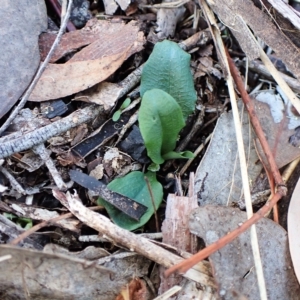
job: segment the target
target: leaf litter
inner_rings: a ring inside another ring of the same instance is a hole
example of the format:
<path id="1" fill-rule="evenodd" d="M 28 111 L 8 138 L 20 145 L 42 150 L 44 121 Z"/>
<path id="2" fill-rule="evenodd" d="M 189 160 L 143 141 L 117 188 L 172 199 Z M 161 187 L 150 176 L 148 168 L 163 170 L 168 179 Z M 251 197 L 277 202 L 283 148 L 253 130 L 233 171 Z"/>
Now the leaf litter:
<path id="1" fill-rule="evenodd" d="M 69 188 L 74 184 L 70 179 L 67 166 L 86 172 L 85 167 L 106 186 L 119 193 L 145 204 L 149 208 L 140 221 L 132 220 L 121 211 L 109 206 L 105 200 L 98 200 L 112 220 L 121 227 L 133 230 L 155 231 L 153 223 L 164 220 L 164 205 L 163 198 L 167 198 L 167 211 L 169 215 L 170 193 L 176 191 L 180 194 L 180 181 L 167 178 L 166 170 L 172 173 L 183 165 L 179 160 L 175 160 L 166 168 L 154 174 L 153 169 L 145 175 L 131 166 L 139 160 L 147 166 L 149 159 L 146 154 L 155 162 L 149 147 L 143 147 L 145 136 L 135 123 L 138 118 L 136 107 L 138 91 L 132 89 L 137 85 L 142 73 L 141 96 L 150 95 L 152 89 L 161 89 L 180 105 L 186 125 L 179 137 L 181 141 L 196 120 L 196 113 L 203 113 L 206 122 L 201 131 L 204 138 L 211 132 L 214 119 L 210 112 L 221 113 L 213 133 L 213 138 L 200 162 L 198 158 L 190 171 L 197 169 L 194 188 L 200 208 L 191 214 L 198 222 L 190 221 L 191 232 L 203 238 L 207 245 L 238 227 L 247 217 L 232 206 L 245 207 L 243 189 L 231 112 L 224 112 L 228 107 L 223 88 L 224 71 L 216 61 L 212 43 L 209 38 L 202 47 L 201 41 L 191 42 L 192 63 L 187 59 L 190 55 L 182 51 L 182 58 L 176 58 L 175 43 L 171 42 L 155 43 L 162 37 L 174 36 L 174 41 L 180 41 L 185 34 L 198 26 L 196 12 L 193 24 L 184 18 L 197 7 L 190 3 L 178 8 L 170 6 L 175 16 L 165 17 L 167 1 L 159 9 L 155 31 L 146 14 L 143 22 L 115 20 L 111 21 L 92 19 L 82 29 L 66 33 L 30 97 L 31 103 L 36 110 L 32 118 L 42 120 L 36 127 L 48 126 L 75 110 L 89 112 L 83 122 L 74 114 L 72 127 L 88 121 L 87 126 L 65 133 L 53 134 L 51 139 L 59 139 L 59 143 L 51 141 L 47 155 L 59 168 L 45 180 L 48 166 L 43 159 L 37 165 L 29 145 L 6 159 L 5 167 L 14 166 L 27 172 L 24 181 L 22 173 L 14 172 L 17 181 L 11 177 L 0 182 L 3 187 L 11 185 L 12 191 L 3 191 L 2 196 L 8 204 L 15 197 L 22 201 L 26 199 L 28 208 L 16 205 L 3 205 L 2 210 L 16 213 L 20 225 L 22 216 L 26 216 L 36 220 L 43 220 L 44 226 L 61 226 L 62 230 L 48 233 L 49 237 L 65 236 L 65 247 L 72 250 L 86 247 L 76 241 L 83 229 L 75 228 L 78 223 L 71 223 L 67 226 L 69 219 L 51 223 L 46 209 L 39 211 L 29 204 L 33 197 L 35 206 L 42 194 L 45 202 L 50 201 L 53 209 L 62 208 L 49 192 L 60 180 L 64 180 L 64 189 Z M 200 272 L 196 277 L 194 268 L 186 274 L 187 279 L 181 282 L 182 288 L 176 299 L 184 299 L 186 293 L 202 299 L 207 297 L 216 298 L 220 295 L 225 299 L 233 299 L 238 295 L 254 299 L 259 297 L 248 234 L 244 233 L 230 244 L 209 257 L 212 268 L 206 263 L 200 263 Z M 289 93 L 269 82 L 262 82 L 261 87 L 271 86 L 277 88 L 257 91 L 253 97 L 257 114 L 275 158 L 278 167 L 283 167 L 299 156 L 298 115 L 288 101 Z M 299 286 L 295 278 L 289 257 L 286 234 L 283 228 L 264 217 L 257 224 L 259 245 L 261 253 L 268 298 L 297 299 Z M 232 25 L 229 13 L 225 18 L 217 3 L 208 2 L 226 24 L 240 27 L 240 35 L 233 30 L 235 36 L 249 58 L 255 58 L 261 56 L 247 42 L 246 23 L 278 53 L 291 71 L 298 77 L 289 55 L 293 49 L 286 46 L 286 53 L 278 48 L 270 36 L 254 20 L 265 20 L 261 13 L 246 15 L 246 11 L 257 11 L 249 1 L 248 9 L 241 5 L 225 5 L 226 10 L 233 11 L 237 19 L 245 21 Z M 275 191 L 268 185 L 264 167 L 271 168 L 250 125 L 247 115 L 240 106 L 253 204 L 264 202 Z M 117 273 L 116 286 L 107 285 L 102 290 L 112 290 L 107 299 L 113 299 L 118 294 L 121 299 L 149 299 L 158 293 L 152 288 L 151 294 L 143 281 L 131 277 L 141 277 L 148 273 L 149 263 L 137 262 L 134 268 L 140 269 L 143 264 L 145 272 L 134 272 L 124 276 L 128 269 L 124 259 L 120 259 L 121 269 L 117 269 L 118 264 L 113 258 L 107 266 L 110 271 Z M 39 116 L 39 102 L 60 98 L 67 104 L 61 113 Z M 166 264 L 168 253 L 160 254 L 161 245 L 154 249 L 155 259 L 146 251 L 142 243 L 135 250 L 167 267 L 179 262 L 179 257 Z M 119 5 L 128 16 L 138 11 L 132 2 L 104 3 L 106 12 L 113 14 Z M 41 35 L 39 41 L 42 61 L 57 35 L 48 32 Z M 68 206 L 63 200 L 65 196 L 56 194 L 56 198 L 88 227 L 99 228 L 92 226 L 92 219 L 85 220 L 81 212 Z M 25 126 L 10 127 L 15 143 L 33 128 L 25 122 Z M 35 243 L 28 236 L 23 246 L 39 249 L 47 244 L 47 232 Z M 181 235 L 189 234 L 185 224 L 179 231 L 175 220 L 168 230 L 162 226 L 163 236 L 174 229 L 178 235 L 176 248 Z M 132 250 L 128 243 L 118 239 L 118 243 L 109 239 L 99 245 L 98 250 L 111 244 Z M 177 141 L 177 130 L 172 139 L 172 146 L 166 154 L 158 150 L 163 158 L 175 158 L 174 147 Z M 83 188 L 75 185 L 84 203 L 90 206 L 95 200 L 95 194 L 85 198 Z M 177 250 L 181 257 L 188 258 L 194 251 L 186 246 L 190 242 L 182 241 L 181 252 Z M 122 145 L 126 155 L 134 154 L 126 160 L 119 152 L 110 160 L 106 160 L 110 153 Z M 295 240 L 292 234 L 289 239 L 296 275 L 297 271 Z M 178 201 L 173 212 L 185 205 L 193 198 L 175 196 Z M 290 212 L 289 227 L 292 233 L 297 226 L 297 215 Z M 105 300 L 104 295 L 94 294 L 94 282 L 86 295 Z M 187 149 L 195 149 L 202 141 L 194 136 Z M 139 114 L 140 127 L 149 114 L 149 109 L 145 109 L 145 114 Z M 7 222 L 5 231 L 16 238 L 16 231 L 9 230 L 12 224 Z M 82 110 L 83 101 L 89 105 L 96 104 L 95 109 Z M 126 97 L 132 102 L 126 110 L 121 107 Z M 37 288 L 29 282 L 27 288 L 34 296 Z M 224 41 L 231 35 L 226 28 L 222 28 Z M 148 41 L 155 41 L 154 51 L 149 43 L 145 44 L 144 33 Z M 36 269 L 42 280 L 47 280 L 42 270 Z M 277 289 L 270 289 L 270 282 L 278 282 Z M 159 130 L 154 130 L 152 141 L 156 141 Z M 31 185 L 39 188 L 32 194 L 28 188 Z M 195 109 L 195 101 L 200 111 L 190 115 Z M 122 142 L 114 144 L 118 133 Z M 77 289 L 75 284 L 74 290 L 64 291 L 65 296 Z M 167 240 L 167 250 L 172 244 L 172 239 Z M 79 278 L 82 283 L 89 284 L 86 278 Z M 68 240 L 66 231 L 73 231 Z M 62 268 L 51 263 L 56 271 Z M 280 35 L 278 40 L 282 44 L 284 37 Z M 203 206 L 217 203 L 218 207 Z M 92 122 L 97 111 L 100 116 Z M 185 174 L 182 185 L 187 186 Z M 47 139 L 41 139 L 38 144 L 45 143 Z M 201 289 L 193 281 L 202 283 Z M 95 265 L 91 265 L 90 270 L 96 271 Z M 22 292 L 21 283 L 17 287 L 18 291 Z M 120 238 L 126 233 L 120 230 Z M 28 258 L 34 266 L 34 258 Z M 10 277 L 5 283 L 9 287 Z M 0 284 L 1 291 L 7 289 Z M 19 270 L 17 274 L 21 276 L 23 271 Z M 219 289 L 212 282 L 212 276 Z M 196 158 L 189 156 L 190 162 Z M 71 204 L 70 194 L 66 194 Z M 39 291 L 46 296 L 47 291 Z M 242 54 L 236 48 L 235 53 Z M 206 285 L 214 288 L 202 288 Z M 271 32 L 278 32 L 272 27 Z"/>

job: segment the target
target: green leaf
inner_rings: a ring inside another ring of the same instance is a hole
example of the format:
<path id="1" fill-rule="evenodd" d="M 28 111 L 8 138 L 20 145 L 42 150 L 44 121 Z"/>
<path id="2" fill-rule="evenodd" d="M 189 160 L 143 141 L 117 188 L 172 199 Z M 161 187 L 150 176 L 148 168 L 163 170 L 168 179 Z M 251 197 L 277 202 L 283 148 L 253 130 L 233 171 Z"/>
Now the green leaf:
<path id="1" fill-rule="evenodd" d="M 165 160 L 162 156 L 170 152 L 175 148 L 178 135 L 180 131 L 185 125 L 180 106 L 177 103 L 172 96 L 161 90 L 157 89 L 153 89 L 146 92 L 143 97 L 142 100 L 138 118 L 140 129 L 147 151 L 148 155 L 155 164 L 162 164 Z"/>
<path id="2" fill-rule="evenodd" d="M 171 152 L 164 154 L 163 157 L 165 160 L 172 159 L 180 158 L 189 159 L 194 158 L 194 154 L 191 152 L 190 151 L 178 152 L 171 151 Z"/>
<path id="3" fill-rule="evenodd" d="M 126 98 L 122 104 L 120 108 L 120 110 L 123 110 L 129 106 L 131 102 L 131 99 L 130 98 Z"/>
<path id="4" fill-rule="evenodd" d="M 153 195 L 156 209 L 160 206 L 163 196 L 163 191 L 162 186 L 156 179 L 155 173 L 149 172 L 145 174 L 136 170 L 121 178 L 114 179 L 109 185 L 108 183 L 108 188 L 113 191 L 128 197 L 148 207 L 148 209 L 145 214 L 141 217 L 140 221 L 136 221 L 129 217 L 119 210 L 104 200 L 100 198 L 97 201 L 99 205 L 103 205 L 106 209 L 109 215 L 114 222 L 119 226 L 125 229 L 130 230 L 134 230 L 142 226 L 147 223 L 151 216 L 153 215 L 154 211 L 150 195 L 144 176 L 146 176 L 149 180 Z"/>
<path id="5" fill-rule="evenodd" d="M 114 122 L 118 121 L 121 115 L 121 111 L 119 110 L 115 111 L 115 112 L 112 117 L 112 119 Z"/>
<path id="6" fill-rule="evenodd" d="M 176 43 L 166 40 L 156 44 L 153 51 L 145 65 L 142 72 L 140 93 L 142 97 L 145 93 L 145 92 L 154 88 L 160 89 L 171 95 L 178 103 L 181 107 L 184 119 L 194 111 L 195 104 L 197 97 L 193 82 L 193 78 L 190 69 L 190 55 L 181 49 Z"/>
<path id="7" fill-rule="evenodd" d="M 147 168 L 147 170 L 151 171 L 152 172 L 156 172 L 160 170 L 160 165 L 155 163 L 151 163 Z"/>

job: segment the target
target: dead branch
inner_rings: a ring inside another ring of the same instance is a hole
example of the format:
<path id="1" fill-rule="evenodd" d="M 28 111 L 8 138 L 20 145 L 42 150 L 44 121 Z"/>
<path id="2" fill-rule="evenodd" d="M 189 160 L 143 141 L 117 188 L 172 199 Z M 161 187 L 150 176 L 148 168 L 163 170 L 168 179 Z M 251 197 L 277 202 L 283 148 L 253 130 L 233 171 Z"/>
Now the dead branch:
<path id="1" fill-rule="evenodd" d="M 68 191 L 66 194 L 54 189 L 52 194 L 79 219 L 84 223 L 90 227 L 93 228 L 105 236 L 117 243 L 126 247 L 132 251 L 134 251 L 165 267 L 169 267 L 184 260 L 182 258 L 154 244 L 147 239 L 137 235 L 119 227 L 111 222 L 109 219 L 102 215 L 94 212 L 84 206 L 79 199 L 77 194 L 71 195 Z M 188 271 L 184 276 L 205 286 L 216 287 L 210 272 L 204 264 L 199 264 L 195 270 L 195 268 Z"/>

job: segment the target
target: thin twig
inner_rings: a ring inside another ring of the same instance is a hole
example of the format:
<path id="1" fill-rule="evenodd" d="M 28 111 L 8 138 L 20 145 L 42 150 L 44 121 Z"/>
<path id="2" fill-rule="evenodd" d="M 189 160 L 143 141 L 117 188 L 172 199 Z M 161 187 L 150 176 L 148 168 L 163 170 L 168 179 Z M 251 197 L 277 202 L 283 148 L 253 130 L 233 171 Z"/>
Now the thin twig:
<path id="1" fill-rule="evenodd" d="M 298 165 L 300 161 L 300 157 L 296 159 L 289 164 L 284 171 L 282 175 L 283 180 L 285 181 L 283 182 L 287 182 L 290 177 L 294 171 L 295 169 Z"/>
<path id="2" fill-rule="evenodd" d="M 223 59 L 225 63 L 226 69 L 228 71 L 228 75 L 226 79 L 228 87 L 231 103 L 235 128 L 238 150 L 243 189 L 247 215 L 248 219 L 249 219 L 253 216 L 253 212 L 249 182 L 246 157 L 245 152 L 243 140 L 243 134 L 242 129 L 237 103 L 233 80 L 231 73 L 232 66 L 229 68 L 229 61 L 233 64 L 230 57 L 226 51 L 220 35 L 219 31 L 216 30 L 216 36 Z M 250 234 L 251 244 L 254 262 L 256 271 L 257 279 L 260 295 L 261 300 L 267 300 L 267 294 L 263 268 L 260 253 L 256 227 L 254 223 L 250 229 Z M 242 87 L 245 92 L 245 87 L 244 83 Z"/>
<path id="3" fill-rule="evenodd" d="M 212 134 L 210 134 L 205 140 L 194 152 L 194 157 L 188 160 L 181 169 L 179 173 L 180 176 L 184 176 L 183 175 L 194 160 L 204 148 L 209 142 L 211 140 Z"/>
<path id="4" fill-rule="evenodd" d="M 47 56 L 44 61 L 39 68 L 33 80 L 24 95 L 21 99 L 18 105 L 10 115 L 9 117 L 0 129 L 0 135 L 6 130 L 17 115 L 24 106 L 33 90 L 40 78 L 50 60 L 60 41 L 62 36 L 65 31 L 66 27 L 70 14 L 73 0 L 69 0 L 67 11 L 59 31 L 53 44 Z"/>
<path id="5" fill-rule="evenodd" d="M 100 106 L 92 105 L 76 111 L 72 113 L 68 116 L 43 127 L 37 129 L 33 131 L 29 131 L 21 136 L 19 136 L 19 132 L 11 137 L 11 135 L 0 138 L 0 158 L 4 158 L 9 156 L 17 152 L 20 152 L 31 148 L 36 145 L 38 145 L 52 137 L 60 134 L 66 131 L 83 123 L 88 122 L 96 118 L 101 110 Z"/>
<path id="6" fill-rule="evenodd" d="M 229 55 L 227 50 L 228 64 L 229 62 L 230 71 L 240 93 L 246 108 L 248 111 L 253 128 L 259 140 L 264 152 L 269 164 L 270 170 L 274 178 L 277 188 L 279 187 L 283 188 L 285 185 L 277 166 L 272 152 L 269 146 L 266 138 L 261 126 L 258 118 L 255 112 L 255 109 L 250 97 L 244 88 L 243 81 L 237 69 Z M 286 194 L 286 190 L 285 193 L 282 189 L 282 193 Z"/>
<path id="7" fill-rule="evenodd" d="M 58 221 L 72 217 L 74 215 L 71 213 L 67 213 L 57 217 L 44 221 L 32 227 L 21 234 L 16 238 L 9 243 L 9 244 L 13 245 L 17 245 L 18 244 L 23 240 L 35 232 L 39 230 L 44 227 L 48 226 L 57 222 Z M 91 207 L 88 209 L 94 210 L 101 209 L 104 207 L 100 206 L 95 206 L 97 207 Z"/>
<path id="8" fill-rule="evenodd" d="M 156 208 L 153 194 L 151 186 L 148 178 L 145 176 L 144 178 L 146 182 L 148 190 L 150 194 L 151 201 L 153 206 L 155 218 L 156 224 L 156 232 L 160 232 L 159 223 L 157 212 L 157 208 Z"/>

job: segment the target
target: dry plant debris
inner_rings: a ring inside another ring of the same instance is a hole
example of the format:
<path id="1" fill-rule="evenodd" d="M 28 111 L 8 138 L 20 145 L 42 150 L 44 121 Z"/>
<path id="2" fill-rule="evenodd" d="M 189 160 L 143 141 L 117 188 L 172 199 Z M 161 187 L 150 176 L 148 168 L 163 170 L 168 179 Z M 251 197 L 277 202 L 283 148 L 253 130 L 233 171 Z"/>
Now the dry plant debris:
<path id="1" fill-rule="evenodd" d="M 293 271 L 288 246 L 287 234 L 285 230 L 271 220 L 265 218 L 256 223 L 259 240 L 260 251 L 262 259 L 267 288 L 267 292 L 269 299 L 295 299 L 299 296 L 300 288 Z M 233 299 L 236 292 L 240 293 L 249 299 L 259 299 L 256 275 L 251 249 L 249 246 L 250 235 L 249 231 L 242 234 L 231 243 L 210 256 L 210 261 L 213 267 L 215 277 L 219 285 L 219 292 L 223 299 Z M 206 244 L 211 244 L 227 233 L 234 229 L 245 220 L 246 214 L 238 209 L 222 206 L 207 205 L 205 207 L 194 210 L 190 218 L 190 229 L 192 233 L 204 239 Z"/>
<path id="2" fill-rule="evenodd" d="M 37 52 L 38 35 L 45 30 L 46 12 L 44 2 L 36 4 L 18 1 L 1 6 L 1 35 L 10 40 L 0 50 L 3 73 L 0 77 L 2 106 L 0 112 L 3 135 L 0 139 L 0 242 L 41 251 L 44 247 L 44 253 L 6 246 L 0 246 L 0 264 L 6 271 L 0 274 L 0 298 L 16 296 L 21 299 L 33 298 L 118 299 L 223 299 L 299 299 L 299 277 L 298 208 L 298 185 L 293 193 L 288 218 L 290 257 L 285 229 L 268 218 L 281 219 L 280 209 L 270 210 L 286 192 L 286 178 L 278 170 L 300 156 L 299 91 L 299 13 L 292 1 L 255 0 L 235 1 L 165 1 L 153 4 L 146 0 L 127 1 L 46 0 L 49 28 L 39 38 L 40 58 Z M 178 268 L 185 273 L 167 279 L 158 274 L 169 274 Z M 203 239 L 203 245 L 198 250 L 193 233 Z M 21 101 L 12 113 L 7 113 L 23 93 Z M 16 22 L 20 28 L 17 35 L 10 21 Z M 235 102 L 236 96 L 241 96 L 246 106 Z M 40 61 L 41 66 L 37 75 L 32 79 Z M 150 241 L 155 236 L 163 241 Z M 280 73 L 275 70 L 281 62 Z M 207 256 L 210 261 L 199 261 Z"/>

